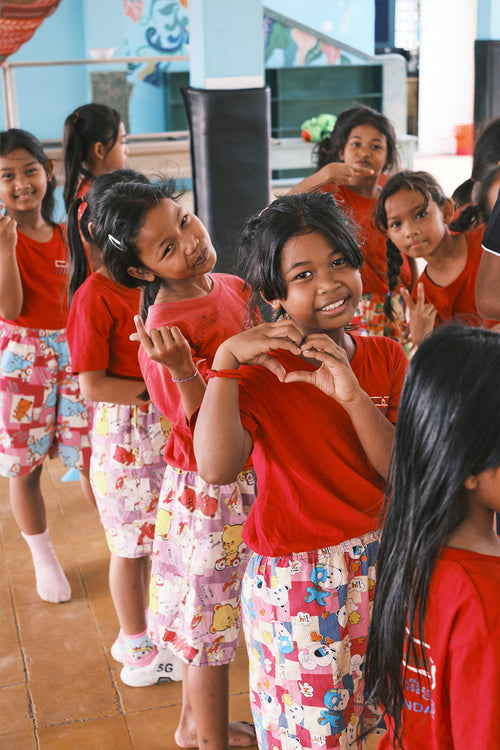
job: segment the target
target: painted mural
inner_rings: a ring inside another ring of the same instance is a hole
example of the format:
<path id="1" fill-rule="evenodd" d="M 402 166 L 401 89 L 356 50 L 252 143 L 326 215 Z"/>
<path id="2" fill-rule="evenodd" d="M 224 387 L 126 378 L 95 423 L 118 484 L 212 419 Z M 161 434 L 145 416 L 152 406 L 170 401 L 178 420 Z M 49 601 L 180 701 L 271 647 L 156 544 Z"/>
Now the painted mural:
<path id="1" fill-rule="evenodd" d="M 189 27 L 188 0 L 123 0 L 126 28 L 127 52 L 129 56 L 151 56 L 161 54 L 172 54 L 185 55 L 189 54 Z M 353 58 L 335 46 L 301 29 L 283 23 L 265 14 L 263 20 L 265 59 L 266 66 L 275 68 L 297 66 L 346 64 L 353 62 Z M 144 82 L 156 87 L 161 87 L 161 71 L 166 69 L 175 70 L 189 70 L 189 63 L 155 63 L 131 64 L 129 80 Z"/>
<path id="2" fill-rule="evenodd" d="M 351 59 L 337 47 L 322 40 L 300 29 L 286 25 L 264 14 L 264 33 L 265 61 L 266 67 L 284 67 L 316 65 L 330 65 L 351 63 Z"/>
<path id="3" fill-rule="evenodd" d="M 127 46 L 127 55 L 132 57 L 145 56 L 151 56 L 163 54 L 188 55 L 189 49 L 188 0 L 124 0 L 125 30 Z M 167 62 L 163 63 L 154 62 L 150 63 L 130 64 L 130 71 L 129 80 L 147 83 L 156 87 L 161 87 L 161 71 L 169 69 L 172 63 Z M 181 69 L 187 69 L 189 64 L 185 63 Z"/>

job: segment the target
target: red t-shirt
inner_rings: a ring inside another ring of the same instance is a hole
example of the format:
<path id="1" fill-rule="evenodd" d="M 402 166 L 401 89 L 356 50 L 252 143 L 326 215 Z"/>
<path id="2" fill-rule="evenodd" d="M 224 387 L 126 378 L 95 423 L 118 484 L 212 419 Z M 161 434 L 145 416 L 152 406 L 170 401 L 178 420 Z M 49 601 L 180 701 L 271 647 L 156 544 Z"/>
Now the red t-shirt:
<path id="1" fill-rule="evenodd" d="M 73 373 L 106 370 L 106 374 L 110 376 L 143 380 L 138 360 L 139 343 L 128 338 L 135 331 L 134 316 L 139 312 L 140 290 L 126 288 L 97 272 L 89 276 L 76 292 L 71 305 L 66 332 L 71 354 Z"/>
<path id="2" fill-rule="evenodd" d="M 240 410 L 243 427 L 251 434 L 253 441 L 252 459 L 257 474 L 258 494 L 244 528 L 244 541 L 258 554 L 275 556 L 332 546 L 377 528 L 384 488 L 384 480 L 369 463 L 348 414 L 341 405 L 311 384 L 299 383 L 282 384 L 265 366 L 240 367 Z M 350 365 L 362 388 L 393 424 L 396 420 L 400 396 L 407 365 L 407 357 L 399 344 L 390 338 L 352 336 L 358 346 Z M 312 365 L 286 351 L 272 353 L 284 366 L 287 371 L 315 369 Z"/>
<path id="3" fill-rule="evenodd" d="M 419 685 L 417 670 L 422 664 L 410 664 L 405 683 L 405 705 L 403 713 L 403 750 L 498 750 L 500 743 L 500 558 L 469 551 L 445 547 L 432 575 L 424 627 L 424 648 L 430 672 L 427 679 L 422 677 Z M 391 726 L 378 745 L 378 750 L 393 750 Z"/>
<path id="4" fill-rule="evenodd" d="M 228 338 L 244 330 L 248 314 L 246 307 L 250 292 L 241 278 L 227 274 L 210 274 L 214 286 L 209 294 L 199 298 L 155 304 L 150 307 L 146 323 L 146 329 L 177 326 L 191 345 L 193 359 L 202 375 L 210 367 L 219 345 Z M 172 430 L 165 449 L 164 458 L 169 465 L 186 470 L 196 471 L 197 467 L 192 444 L 192 434 L 186 417 L 177 385 L 173 382 L 168 369 L 149 359 L 141 346 L 139 352 L 139 362 L 151 399 L 161 412 L 172 424 Z"/>
<path id="5" fill-rule="evenodd" d="M 17 235 L 16 255 L 22 281 L 23 303 L 21 313 L 14 322 L 18 325 L 29 328 L 55 330 L 65 328 L 68 312 L 66 299 L 67 289 L 67 249 L 64 227 L 58 223 L 50 242 L 39 242 L 25 235 L 18 228 Z"/>
<path id="6" fill-rule="evenodd" d="M 425 268 L 416 283 L 423 282 L 426 301 L 432 303 L 437 311 L 435 327 L 452 318 L 458 318 L 464 325 L 493 327 L 497 322 L 482 320 L 477 311 L 475 297 L 476 279 L 482 252 L 482 237 L 484 230 L 484 224 L 477 229 L 464 233 L 467 240 L 468 250 L 466 263 L 462 271 L 456 279 L 448 285 L 443 287 L 436 284 L 429 278 Z M 417 285 L 415 285 L 412 296 L 416 302 L 417 296 Z"/>
<path id="7" fill-rule="evenodd" d="M 332 182 L 324 186 L 321 190 L 331 193 L 352 219 L 361 228 L 361 236 L 359 237 L 360 247 L 364 260 L 364 264 L 360 270 L 363 283 L 363 292 L 382 296 L 388 293 L 386 250 L 386 236 L 372 224 L 372 216 L 378 201 L 373 198 L 367 198 L 359 195 L 346 186 L 336 184 Z M 409 289 L 411 284 L 411 269 L 407 257 L 403 255 L 403 262 L 400 272 L 400 277 L 403 285 Z"/>

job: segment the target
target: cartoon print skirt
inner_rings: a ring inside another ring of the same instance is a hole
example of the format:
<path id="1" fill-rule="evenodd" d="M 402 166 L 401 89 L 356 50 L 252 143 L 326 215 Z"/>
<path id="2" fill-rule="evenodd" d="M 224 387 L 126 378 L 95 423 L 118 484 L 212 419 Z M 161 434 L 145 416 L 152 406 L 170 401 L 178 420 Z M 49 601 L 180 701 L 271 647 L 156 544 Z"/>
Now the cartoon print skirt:
<path id="1" fill-rule="evenodd" d="M 242 601 L 243 624 L 250 662 L 250 699 L 260 750 L 286 750 L 338 748 L 345 750 L 358 750 L 366 745 L 358 737 L 376 721 L 379 713 L 364 704 L 364 667 L 366 644 L 375 586 L 375 565 L 378 548 L 378 531 L 346 541 L 338 546 L 274 558 L 252 554 L 243 580 Z"/>
<path id="2" fill-rule="evenodd" d="M 157 506 L 166 466 L 163 459 L 163 452 L 170 430 L 170 424 L 151 402 L 143 405 L 118 405 L 99 401 L 95 406 L 94 423 L 92 433 L 92 455 L 90 467 L 90 480 L 110 551 L 117 556 L 129 558 L 143 557 L 152 554 Z"/>
<path id="3" fill-rule="evenodd" d="M 250 552 L 242 540 L 242 528 L 256 495 L 256 482 L 253 470 L 246 470 L 240 474 L 235 482 L 227 485 L 207 485 L 196 472 L 178 470 L 167 466 L 158 508 L 152 562 L 148 624 L 149 636 L 159 646 L 167 644 L 186 663 L 197 666 L 229 664 L 234 658 L 240 635 L 240 613 L 241 583 Z"/>
<path id="4" fill-rule="evenodd" d="M 2 321 L 0 325 L 0 475 L 8 477 L 27 475 L 47 457 L 59 456 L 67 468 L 88 469 L 90 462 L 90 426 L 86 405 L 79 388 L 78 378 L 71 374 L 70 354 L 64 330 L 50 330 L 26 328 Z"/>

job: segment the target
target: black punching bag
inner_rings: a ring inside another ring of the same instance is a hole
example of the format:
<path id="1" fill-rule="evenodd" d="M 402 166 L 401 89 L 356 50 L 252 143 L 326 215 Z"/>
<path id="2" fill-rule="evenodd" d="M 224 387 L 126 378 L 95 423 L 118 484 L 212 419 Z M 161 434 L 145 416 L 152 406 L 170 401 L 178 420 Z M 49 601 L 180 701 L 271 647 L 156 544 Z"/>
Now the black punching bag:
<path id="1" fill-rule="evenodd" d="M 194 202 L 194 211 L 206 226 L 218 255 L 216 270 L 220 272 L 236 272 L 235 257 L 238 236 L 247 219 L 268 205 L 270 198 L 270 98 L 269 88 L 226 90 L 209 90 L 186 87 L 182 89 L 190 134 L 190 145 Z"/>

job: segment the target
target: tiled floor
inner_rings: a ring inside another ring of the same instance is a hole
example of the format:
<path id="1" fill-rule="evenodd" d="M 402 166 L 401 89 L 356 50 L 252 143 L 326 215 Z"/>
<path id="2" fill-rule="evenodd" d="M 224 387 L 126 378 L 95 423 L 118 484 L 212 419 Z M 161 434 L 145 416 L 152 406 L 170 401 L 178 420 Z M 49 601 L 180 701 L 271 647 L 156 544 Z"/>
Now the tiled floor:
<path id="1" fill-rule="evenodd" d="M 109 649 L 119 630 L 107 583 L 108 551 L 97 515 L 84 501 L 78 482 L 61 483 L 64 470 L 58 460 L 45 462 L 41 482 L 47 509 L 51 539 L 74 591 L 71 601 L 56 605 L 43 602 L 37 597 L 29 551 L 17 528 L 10 511 L 7 480 L 0 477 L 0 750 L 171 750 L 176 747 L 173 736 L 180 711 L 181 683 L 173 683 L 145 688 L 128 688 L 119 679 L 120 665 L 111 658 Z M 231 667 L 230 718 L 252 720 L 249 706 L 246 650 L 242 644 Z M 376 748 L 376 738 L 369 738 L 368 750 Z"/>
<path id="2" fill-rule="evenodd" d="M 176 747 L 173 736 L 180 710 L 181 682 L 145 688 L 128 688 L 119 679 L 120 666 L 108 651 L 119 630 L 107 583 L 108 552 L 99 518 L 84 501 L 78 482 L 62 483 L 63 468 L 58 460 L 46 461 L 41 477 L 48 515 L 51 539 L 74 591 L 71 601 L 56 605 L 43 602 L 37 597 L 29 551 L 12 517 L 8 500 L 8 481 L 0 477 L 0 530 L 1 534 L 0 577 L 0 746 L 3 750 L 169 750 Z M 248 697 L 247 656 L 243 645 L 231 667 L 231 719 L 251 719 Z"/>

